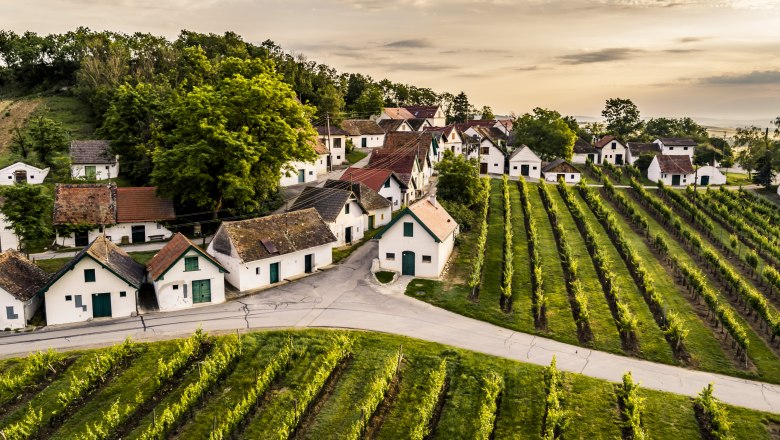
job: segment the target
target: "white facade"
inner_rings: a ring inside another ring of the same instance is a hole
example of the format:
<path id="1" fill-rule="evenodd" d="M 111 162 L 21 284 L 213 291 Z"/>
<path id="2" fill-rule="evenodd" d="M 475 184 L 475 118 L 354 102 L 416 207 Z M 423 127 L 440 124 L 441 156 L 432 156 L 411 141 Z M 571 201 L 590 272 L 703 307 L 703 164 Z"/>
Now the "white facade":
<path id="1" fill-rule="evenodd" d="M 704 166 L 697 169 L 699 170 L 693 176 L 698 179 L 697 181 L 697 185 L 725 185 L 727 180 L 725 175 L 719 171 L 716 167 L 710 166 Z"/>
<path id="2" fill-rule="evenodd" d="M 384 144 L 385 134 L 373 134 L 369 135 L 364 135 L 350 136 L 354 148 L 381 148 Z"/>
<path id="3" fill-rule="evenodd" d="M 575 153 L 572 158 L 572 163 L 585 164 L 589 157 L 594 164 L 598 164 L 602 163 L 600 156 L 597 151 L 593 153 L 589 153 L 585 154 L 583 153 L 577 154 Z"/>
<path id="4" fill-rule="evenodd" d="M 479 159 L 480 165 L 480 174 L 504 174 L 504 165 L 505 157 L 503 152 L 498 148 L 488 139 L 483 139 L 480 145 Z"/>
<path id="5" fill-rule="evenodd" d="M 391 221 L 392 217 L 392 211 L 390 206 L 380 209 L 373 210 L 369 210 L 364 217 L 365 218 L 364 231 L 370 231 L 371 219 L 373 216 L 373 229 L 381 227 L 387 224 Z"/>
<path id="6" fill-rule="evenodd" d="M 0 306 L 3 308 L 0 311 L 0 330 L 9 329 L 21 329 L 26 327 L 27 321 L 33 317 L 35 313 L 41 305 L 41 298 L 37 295 L 33 296 L 29 301 L 21 301 L 0 287 Z"/>
<path id="7" fill-rule="evenodd" d="M 574 184 L 579 183 L 581 179 L 581 173 L 578 172 L 574 173 L 563 173 L 549 172 L 545 172 L 544 175 L 545 181 L 549 182 L 558 183 L 558 176 L 564 176 L 565 183 L 569 183 Z"/>
<path id="8" fill-rule="evenodd" d="M 11 225 L 10 224 L 4 215 L 0 214 L 0 250 L 4 251 L 8 249 L 19 250 L 19 238 L 12 230 L 7 228 Z"/>
<path id="9" fill-rule="evenodd" d="M 622 165 L 626 163 L 627 159 L 627 149 L 621 142 L 616 139 L 613 139 L 601 148 L 600 159 L 601 163 L 607 162 L 614 165 Z"/>
<path id="10" fill-rule="evenodd" d="M 270 286 L 270 268 L 272 264 L 279 263 L 279 279 L 281 280 L 305 274 L 305 255 L 313 255 L 313 269 L 332 264 L 332 256 L 333 242 L 323 245 L 287 254 L 270 257 L 266 259 L 242 263 L 235 250 L 231 249 L 231 255 L 226 255 L 213 250 L 213 242 L 209 245 L 208 252 L 229 271 L 224 275 L 226 280 L 240 291 L 250 290 Z M 263 246 L 259 242 L 257 246 Z"/>
<path id="11" fill-rule="evenodd" d="M 48 168 L 42 169 L 20 162 L 18 162 L 0 170 L 0 185 L 12 185 L 17 182 L 25 182 L 29 184 L 42 184 L 51 169 Z"/>
<path id="12" fill-rule="evenodd" d="M 517 177 L 522 176 L 536 179 L 540 179 L 541 175 L 542 162 L 530 148 L 524 145 L 521 149 L 513 153 L 509 160 L 509 177 Z"/>
<path id="13" fill-rule="evenodd" d="M 164 311 L 188 308 L 193 306 L 193 282 L 209 280 L 211 301 L 201 304 L 216 304 L 225 302 L 224 279 L 224 273 L 211 261 L 193 249 L 189 249 L 186 253 L 179 258 L 159 279 L 153 282 L 160 310 Z M 198 270 L 185 270 L 185 260 L 189 257 L 198 259 Z"/>
<path id="14" fill-rule="evenodd" d="M 285 187 L 299 184 L 315 182 L 320 175 L 327 173 L 327 154 L 322 154 L 313 162 L 300 162 L 298 161 L 290 162 L 287 169 L 282 169 L 282 176 L 280 180 L 280 186 Z"/>
<path id="15" fill-rule="evenodd" d="M 125 317 L 130 316 L 136 312 L 136 288 L 120 278 L 90 257 L 84 256 L 71 270 L 67 271 L 49 287 L 45 294 L 45 301 L 47 324 L 51 325 L 86 321 L 93 318 L 93 294 L 110 294 L 111 312 L 111 317 Z M 89 282 L 85 281 L 85 270 L 95 270 L 95 282 Z"/>
<path id="16" fill-rule="evenodd" d="M 463 140 L 461 138 L 457 130 L 452 129 L 447 137 L 447 141 L 440 144 L 439 153 L 439 157 L 443 156 L 443 151 L 452 151 L 456 156 L 459 155 L 464 154 Z"/>
<path id="17" fill-rule="evenodd" d="M 117 244 L 128 244 L 132 243 L 132 231 L 134 226 L 139 227 L 144 226 L 144 242 L 153 241 L 160 241 L 169 239 L 174 233 L 161 224 L 153 222 L 135 222 L 133 223 L 120 223 L 105 228 L 105 234 L 107 239 Z M 76 247 L 76 239 L 75 234 L 68 237 L 57 235 L 56 240 L 57 244 L 64 247 Z M 87 242 L 90 243 L 96 238 L 103 235 L 99 228 L 87 232 Z"/>
<path id="18" fill-rule="evenodd" d="M 332 165 L 340 165 L 348 162 L 346 156 L 346 135 L 342 134 L 330 134 L 330 141 L 327 136 L 320 136 L 320 139 L 325 147 L 330 153 Z"/>
<path id="19" fill-rule="evenodd" d="M 686 186 L 694 183 L 694 174 L 674 174 L 662 173 L 658 159 L 657 155 L 650 164 L 647 171 L 648 180 L 655 182 L 661 181 L 668 186 Z M 679 184 L 676 180 L 679 179 Z"/>
<path id="20" fill-rule="evenodd" d="M 119 173 L 119 168 L 118 155 L 113 164 L 71 164 L 71 175 L 73 179 L 80 179 L 87 180 L 87 172 L 94 169 L 95 176 L 94 180 L 99 181 L 111 179 L 117 177 Z"/>
<path id="21" fill-rule="evenodd" d="M 368 220 L 365 212 L 357 202 L 354 196 L 350 196 L 348 201 L 341 210 L 339 214 L 334 222 L 326 222 L 329 227 L 337 239 L 335 247 L 347 245 L 348 228 L 350 228 L 351 242 L 353 243 L 363 238 Z"/>
<path id="22" fill-rule="evenodd" d="M 405 253 L 414 258 L 414 276 L 428 278 L 438 278 L 445 266 L 454 248 L 454 233 L 449 235 L 443 242 L 437 242 L 412 215 L 405 214 L 381 235 L 378 248 L 380 267 L 383 269 L 402 273 L 403 269 L 402 265 Z M 413 237 L 404 236 L 404 223 L 413 223 Z"/>
<path id="23" fill-rule="evenodd" d="M 691 145 L 692 146 L 668 146 L 663 143 L 661 139 L 657 139 L 652 142 L 659 145 L 661 149 L 661 154 L 666 155 L 687 155 L 692 158 L 693 158 L 695 151 L 695 147 Z"/>
<path id="24" fill-rule="evenodd" d="M 404 193 L 398 181 L 392 177 L 388 177 L 388 179 L 379 190 L 378 194 L 390 201 L 392 210 L 394 212 L 400 209 L 405 204 Z"/>

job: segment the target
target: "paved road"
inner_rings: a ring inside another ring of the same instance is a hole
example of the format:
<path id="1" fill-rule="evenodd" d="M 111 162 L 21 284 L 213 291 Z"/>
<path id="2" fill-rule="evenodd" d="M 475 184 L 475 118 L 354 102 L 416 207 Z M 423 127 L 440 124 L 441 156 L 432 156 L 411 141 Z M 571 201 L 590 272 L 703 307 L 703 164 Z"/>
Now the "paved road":
<path id="1" fill-rule="evenodd" d="M 554 354 L 561 369 L 619 383 L 623 373 L 630 370 L 643 387 L 693 396 L 711 381 L 715 384 L 716 395 L 728 403 L 755 409 L 780 413 L 780 386 L 761 383 L 709 373 L 689 370 L 591 350 L 505 329 L 486 323 L 457 315 L 403 295 L 404 280 L 392 288 L 377 285 L 370 278 L 369 270 L 377 245 L 371 241 L 351 255 L 347 262 L 331 270 L 252 296 L 224 304 L 200 307 L 179 312 L 150 314 L 145 316 L 69 326 L 54 326 L 32 333 L 11 334 L 0 337 L 0 357 L 51 348 L 66 349 L 111 344 L 130 336 L 137 340 L 155 340 L 188 335 L 200 325 L 209 332 L 253 329 L 318 327 L 361 329 L 398 334 L 540 365 L 548 365 Z"/>

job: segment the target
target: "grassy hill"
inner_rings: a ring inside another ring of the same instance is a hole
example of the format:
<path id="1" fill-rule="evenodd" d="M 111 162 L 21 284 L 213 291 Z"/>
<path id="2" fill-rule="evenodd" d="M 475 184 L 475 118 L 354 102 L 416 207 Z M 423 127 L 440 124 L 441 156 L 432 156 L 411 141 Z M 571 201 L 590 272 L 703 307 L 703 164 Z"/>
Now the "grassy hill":
<path id="1" fill-rule="evenodd" d="M 47 370 L 16 392 L 0 391 L 0 428 L 6 431 L 40 409 L 29 435 L 17 438 L 154 438 L 204 439 L 220 429 L 228 438 L 295 438 L 302 439 L 351 438 L 400 439 L 428 432 L 432 439 L 513 438 L 538 438 L 541 434 L 546 395 L 543 368 L 407 338 L 372 333 L 310 330 L 261 332 L 237 335 L 140 344 L 125 344 L 112 348 L 64 353 L 64 359 L 54 361 L 56 373 Z M 614 384 L 564 372 L 563 377 L 563 407 L 570 422 L 565 432 L 567 438 L 621 438 L 621 420 Z M 639 389 L 646 402 L 642 417 L 646 431 L 655 438 L 696 439 L 701 437 L 691 398 Z M 735 439 L 768 439 L 780 422 L 777 416 L 731 407 L 727 409 Z M 22 376 L 27 360 L 11 359 L 0 362 L 2 376 Z"/>

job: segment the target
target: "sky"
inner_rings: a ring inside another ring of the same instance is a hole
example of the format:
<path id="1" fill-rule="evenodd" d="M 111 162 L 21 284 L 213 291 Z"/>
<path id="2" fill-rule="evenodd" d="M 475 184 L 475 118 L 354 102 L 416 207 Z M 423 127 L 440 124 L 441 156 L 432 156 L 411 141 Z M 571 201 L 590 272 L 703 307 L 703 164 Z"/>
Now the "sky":
<path id="1" fill-rule="evenodd" d="M 763 122 L 780 115 L 780 0 L 470 0 L 11 0 L 1 0 L 0 28 L 18 32 L 61 33 L 81 26 L 129 33 L 139 31 L 175 38 L 181 29 L 218 33 L 232 30 L 254 44 L 270 39 L 283 48 L 346 72 L 353 72 L 453 93 L 465 91 L 473 105 L 490 105 L 497 114 L 521 114 L 542 106 L 568 115 L 598 117 L 608 97 L 631 98 L 644 117 L 690 117 Z"/>

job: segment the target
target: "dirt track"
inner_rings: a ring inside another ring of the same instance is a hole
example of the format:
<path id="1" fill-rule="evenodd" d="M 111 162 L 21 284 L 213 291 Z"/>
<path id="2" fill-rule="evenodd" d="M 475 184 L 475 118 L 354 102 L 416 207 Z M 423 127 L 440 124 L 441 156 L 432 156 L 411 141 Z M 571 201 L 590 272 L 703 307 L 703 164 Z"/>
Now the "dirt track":
<path id="1" fill-rule="evenodd" d="M 42 103 L 41 99 L 23 100 L 13 101 L 4 100 L 0 101 L 0 154 L 5 153 L 13 136 L 13 130 L 17 125 L 22 127 L 30 116 L 38 107 Z"/>

